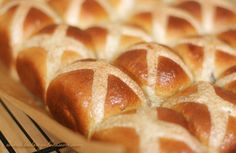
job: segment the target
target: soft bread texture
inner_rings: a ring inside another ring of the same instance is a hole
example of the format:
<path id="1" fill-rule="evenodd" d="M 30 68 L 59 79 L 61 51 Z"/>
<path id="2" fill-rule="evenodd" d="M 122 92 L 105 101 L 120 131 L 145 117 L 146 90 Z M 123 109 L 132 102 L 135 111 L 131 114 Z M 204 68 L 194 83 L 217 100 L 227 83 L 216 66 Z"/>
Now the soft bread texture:
<path id="1" fill-rule="evenodd" d="M 15 59 L 17 56 L 19 50 L 18 49 L 22 42 L 38 31 L 42 28 L 50 24 L 60 22 L 60 18 L 44 3 L 39 1 L 23 0 L 18 0 L 14 1 L 10 1 L 5 3 L 0 9 L 0 36 L 1 34 L 0 41 L 0 59 L 6 66 L 10 71 L 15 67 Z"/>
<path id="2" fill-rule="evenodd" d="M 126 48 L 132 45 L 133 44 L 140 42 L 149 42 L 153 39 L 150 36 L 141 29 L 137 27 L 129 25 L 113 24 L 108 24 L 104 25 L 91 27 L 87 29 L 86 30 L 91 37 L 93 41 L 94 47 L 95 45 L 96 54 L 98 59 L 105 59 L 110 61 L 112 60 Z"/>
<path id="3" fill-rule="evenodd" d="M 191 73 L 181 59 L 169 48 L 165 46 L 154 43 L 141 43 L 133 45 L 129 48 L 114 61 L 114 64 L 119 67 L 125 72 L 134 78 L 144 90 L 147 95 L 151 101 L 151 105 L 155 106 L 159 106 L 163 100 L 167 97 L 172 95 L 181 90 L 191 85 L 193 78 Z"/>
<path id="4" fill-rule="evenodd" d="M 132 111 L 136 111 L 139 107 L 147 105 L 147 101 L 140 87 L 127 75 L 115 67 L 105 62 L 101 61 L 86 60 L 84 61 L 77 61 L 58 72 L 57 77 L 51 82 L 47 92 L 47 100 L 46 102 L 52 114 L 59 122 L 76 131 L 78 131 L 89 137 L 92 135 L 95 129 L 103 120 L 115 115 L 125 113 Z"/>
<path id="5" fill-rule="evenodd" d="M 164 102 L 162 106 L 173 109 L 181 113 L 185 117 L 189 124 L 189 129 L 203 144 L 208 145 L 208 153 L 231 153 L 235 151 L 236 147 L 235 139 L 236 137 L 235 120 L 236 122 L 236 100 L 235 102 L 236 95 L 231 92 L 219 87 L 210 84 L 206 82 L 198 82 L 198 83 L 187 89 L 179 93 L 170 99 L 165 103 Z"/>
<path id="6" fill-rule="evenodd" d="M 25 86 L 33 93 L 40 98 L 43 99 L 45 98 L 45 93 L 48 85 L 54 76 L 58 69 L 72 62 L 81 58 L 94 58 L 93 47 L 92 42 L 89 35 L 88 35 L 83 31 L 75 27 L 59 24 L 61 25 L 51 25 L 43 29 L 38 33 L 28 40 L 24 42 L 20 50 L 17 60 L 16 65 L 19 77 Z"/>
<path id="7" fill-rule="evenodd" d="M 161 119 L 159 119 L 159 115 L 176 115 L 177 113 L 173 111 L 163 108 L 158 108 L 157 113 L 152 110 L 148 110 L 148 113 L 142 110 L 137 113 L 117 116 L 112 117 L 108 119 L 98 126 L 95 133 L 93 137 L 98 140 L 101 140 L 116 143 L 120 143 L 127 147 L 127 152 L 132 153 L 179 153 L 202 153 L 206 152 L 205 148 L 194 138 L 191 135 L 181 124 L 179 126 L 176 122 L 180 122 L 184 119 L 181 115 L 173 116 L 175 123 L 166 121 Z M 164 120 L 166 118 L 162 116 Z"/>
<path id="8" fill-rule="evenodd" d="M 197 37 L 187 38 L 178 41 L 175 45 L 174 49 L 183 60 L 190 69 L 194 75 L 195 81 L 205 81 L 212 82 L 214 83 L 217 78 L 227 69 L 236 64 L 236 54 L 235 50 L 226 44 L 212 36 L 195 36 Z"/>
<path id="9" fill-rule="evenodd" d="M 232 4 L 232 1 L 224 0 L 178 0 L 174 2 L 174 6 L 187 12 L 196 18 L 201 24 L 202 28 L 204 31 L 204 33 L 214 33 L 225 30 L 230 27 L 235 26 L 236 22 L 236 8 L 234 4 Z"/>
<path id="10" fill-rule="evenodd" d="M 146 9 L 139 11 L 138 11 L 131 16 L 127 21 L 128 23 L 139 26 L 145 30 L 146 30 L 149 35 L 153 36 L 154 40 L 160 43 L 171 43 L 176 41 L 177 39 L 202 33 L 200 24 L 199 23 L 196 19 L 189 14 L 184 11 L 169 6 L 161 3 L 158 4 L 158 9 Z"/>

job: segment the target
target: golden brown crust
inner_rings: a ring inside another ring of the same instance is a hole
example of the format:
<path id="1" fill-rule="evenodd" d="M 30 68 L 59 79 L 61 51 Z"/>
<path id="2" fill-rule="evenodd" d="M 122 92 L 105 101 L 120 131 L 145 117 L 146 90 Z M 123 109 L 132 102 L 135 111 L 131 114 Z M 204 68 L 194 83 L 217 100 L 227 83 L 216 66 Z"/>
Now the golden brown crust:
<path id="1" fill-rule="evenodd" d="M 148 34 L 152 36 L 155 41 L 166 44 L 167 43 L 172 43 L 176 41 L 177 39 L 198 34 L 201 33 L 200 25 L 196 19 L 192 16 L 186 12 L 171 6 L 163 4 L 159 4 L 159 9 L 155 9 L 155 8 L 147 10 L 138 11 L 133 14 L 129 20 L 128 23 L 139 26 L 140 27 L 144 29 Z"/>
<path id="2" fill-rule="evenodd" d="M 235 121 L 235 115 L 236 109 L 235 105 L 236 103 L 235 98 L 235 94 L 229 91 L 219 87 L 211 85 L 205 82 L 201 82 L 197 84 L 197 91 L 193 92 L 189 92 L 189 94 L 181 96 L 181 94 L 175 96 L 171 99 L 169 101 L 166 105 L 180 113 L 184 116 L 188 123 L 188 128 L 190 132 L 194 135 L 204 144 L 208 146 L 209 152 L 218 152 L 231 153 L 236 150 L 236 146 L 234 141 L 236 134 L 235 136 L 236 131 L 234 127 Z"/>
<path id="3" fill-rule="evenodd" d="M 105 119 L 106 117 L 106 116 L 110 116 L 123 113 L 128 112 L 131 110 L 135 110 L 136 108 L 140 107 L 141 103 L 141 102 L 135 93 L 123 82 L 118 78 L 114 76 L 110 75 L 108 78 L 108 83 L 106 99 L 104 107 L 105 107 Z"/>
<path id="4" fill-rule="evenodd" d="M 25 19 L 23 29 L 25 38 L 27 38 L 33 34 L 37 33 L 38 31 L 47 26 L 54 23 L 53 19 L 51 18 L 40 10 L 36 8 L 31 8 L 28 13 Z"/>
<path id="5" fill-rule="evenodd" d="M 141 95 L 137 95 L 140 89 L 137 89 L 137 86 L 129 80 L 128 76 L 123 76 L 121 80 L 120 75 L 125 75 L 120 71 L 107 63 L 99 61 L 89 60 L 85 60 L 81 61 L 78 61 L 64 68 L 65 72 L 58 72 L 63 74 L 61 74 L 55 78 L 50 85 L 47 92 L 47 102 L 49 109 L 55 117 L 60 122 L 65 125 L 71 127 L 68 125 L 72 120 L 70 116 L 72 116 L 76 122 L 71 124 L 73 129 L 80 132 L 85 135 L 89 137 L 93 134 L 94 128 L 100 124 L 104 120 L 112 116 L 128 112 L 137 110 L 144 102 Z M 68 117 L 67 113 L 58 116 L 60 111 L 66 112 L 70 112 L 73 114 Z M 100 69 L 96 69 L 97 66 L 102 65 Z M 100 75 L 101 73 L 105 76 L 98 76 L 98 72 Z M 65 104 L 66 106 L 60 107 L 61 104 Z M 75 65 L 77 64 L 81 64 L 81 66 Z M 73 69 L 73 64 L 75 66 Z M 103 91 L 103 93 L 99 92 Z"/>
<path id="6" fill-rule="evenodd" d="M 160 145 L 160 153 L 184 153 L 182 152 L 187 153 L 196 153 L 184 143 L 179 141 L 174 140 L 170 139 L 162 138 L 159 140 L 160 142 L 159 141 Z"/>
<path id="7" fill-rule="evenodd" d="M 234 153 L 236 150 L 236 129 L 235 131 L 236 127 L 236 118 L 234 117 L 229 117 L 228 122 L 227 131 L 224 139 L 222 143 L 222 145 L 220 149 L 220 153 Z"/>
<path id="8" fill-rule="evenodd" d="M 88 0 L 84 1 L 84 2 L 81 7 L 81 16 L 79 21 L 77 22 L 81 22 L 80 20 L 84 21 L 88 23 L 90 23 L 90 25 L 92 25 L 98 23 L 104 22 L 109 20 L 109 16 L 105 9 L 95 0 Z"/>
<path id="9" fill-rule="evenodd" d="M 110 5 L 106 2 L 101 2 L 97 0 L 65 0 L 61 1 L 53 0 L 48 0 L 48 4 L 62 17 L 67 24 L 73 25 L 77 26 L 81 28 L 87 28 L 91 26 L 97 25 L 97 24 L 110 21 L 111 17 L 111 13 L 108 12 L 108 8 L 106 8 L 106 4 L 109 8 Z M 105 3 L 105 6 L 102 4 Z"/>
<path id="10" fill-rule="evenodd" d="M 236 13 L 228 9 L 218 6 L 217 8 L 216 6 L 215 15 L 215 22 L 216 22 L 215 24 L 216 28 L 229 25 L 234 25 L 236 22 Z"/>
<path id="11" fill-rule="evenodd" d="M 233 66 L 236 65 L 236 56 L 234 56 L 231 54 L 229 54 L 225 52 L 220 50 L 216 50 L 215 60 L 218 73 L 219 74 L 223 73 L 224 71 Z"/>
<path id="12" fill-rule="evenodd" d="M 177 7 L 186 11 L 192 15 L 200 21 L 202 20 L 201 9 L 202 9 L 200 3 L 197 3 L 199 2 L 188 0 L 190 1 L 186 1 L 176 5 L 176 7 Z"/>
<path id="13" fill-rule="evenodd" d="M 221 97 L 223 99 L 229 102 L 231 102 L 231 103 L 236 105 L 236 94 L 231 92 L 232 91 L 229 91 L 217 86 L 214 86 L 215 91 L 217 95 Z"/>
<path id="14" fill-rule="evenodd" d="M 146 41 L 141 38 L 136 36 L 123 35 L 121 38 L 120 43 L 121 44 L 123 45 L 119 47 L 120 49 L 121 50 L 125 48 L 127 48 L 136 43 L 145 42 L 143 41 Z"/>
<path id="15" fill-rule="evenodd" d="M 12 21 L 12 18 L 17 9 L 17 6 L 16 6 L 9 8 L 8 12 L 0 16 L 0 33 L 1 37 L 0 38 L 0 59 L 3 63 L 9 69 L 11 69 L 14 64 L 13 58 L 14 56 L 12 52 L 11 40 L 11 36 L 9 32 L 9 28 L 11 27 L 5 25 L 10 25 Z"/>
<path id="16" fill-rule="evenodd" d="M 149 12 L 143 12 L 139 13 L 133 16 L 128 22 L 131 24 L 138 26 L 142 28 L 146 31 L 149 33 L 147 34 L 152 34 L 152 29 L 153 15 Z"/>
<path id="17" fill-rule="evenodd" d="M 176 63 L 172 60 L 168 58 L 160 56 L 158 59 L 157 72 L 156 90 L 156 94 L 159 96 L 163 96 L 164 97 L 169 96 L 174 94 L 178 91 L 183 89 L 189 86 L 191 82 L 191 81 L 187 75 L 181 67 L 181 66 Z"/>
<path id="18" fill-rule="evenodd" d="M 69 2 L 70 4 L 71 0 L 59 0 L 61 1 L 55 0 L 47 0 L 47 3 L 61 16 L 64 20 L 66 16 L 66 12 L 69 6 Z"/>
<path id="19" fill-rule="evenodd" d="M 165 46 L 160 45 L 156 47 L 150 43 L 143 48 L 137 45 L 121 55 L 114 61 L 114 65 L 121 69 L 124 73 L 104 65 L 94 69 L 99 63 L 94 60 L 81 60 L 85 62 L 95 62 L 87 67 L 82 64 L 73 70 L 67 70 L 71 63 L 84 56 L 81 52 L 73 50 L 75 48 L 93 50 L 101 52 L 107 47 L 116 47 L 107 45 L 109 29 L 98 27 L 93 27 L 83 31 L 75 27 L 70 26 L 66 28 L 62 26 L 61 29 L 67 29 L 63 32 L 58 31 L 58 25 L 52 25 L 40 30 L 43 26 L 54 23 L 54 19 L 45 14 L 42 10 L 35 8 L 30 8 L 23 25 L 23 33 L 25 38 L 38 31 L 34 36 L 32 40 L 38 36 L 46 36 L 64 36 L 74 41 L 79 42 L 78 46 L 65 49 L 57 55 L 58 44 L 52 47 L 24 45 L 17 59 L 17 68 L 21 81 L 34 94 L 42 99 L 45 99 L 50 111 L 57 121 L 73 130 L 95 140 L 120 144 L 124 145 L 128 153 L 135 153 L 144 152 L 142 144 L 158 146 L 155 151 L 162 153 L 194 153 L 194 141 L 187 143 L 180 133 L 186 136 L 189 132 L 200 141 L 204 145 L 209 147 L 212 129 L 217 131 L 219 127 L 212 126 L 220 120 L 214 120 L 220 111 L 211 109 L 207 102 L 201 102 L 202 98 L 194 94 L 200 91 L 197 85 L 187 88 L 192 82 L 192 77 L 186 65 L 197 75 L 204 67 L 204 60 L 210 56 L 205 56 L 205 48 L 193 43 L 181 44 L 175 47 L 178 56 Z M 170 96 L 181 98 L 192 97 L 197 99 L 191 101 L 181 102 L 168 108 L 156 107 L 156 118 L 147 118 L 148 122 L 147 128 L 158 133 L 147 132 L 141 135 L 142 130 L 138 126 L 146 128 L 142 123 L 137 121 L 133 124 L 125 122 L 111 128 L 99 130 L 99 125 L 113 117 L 132 114 L 138 114 L 144 110 L 140 108 L 144 105 L 138 91 L 133 89 L 140 85 L 146 92 L 152 102 L 155 97 L 157 102 Z M 227 121 L 227 127 L 224 138 L 220 147 L 220 153 L 232 153 L 236 151 L 236 118 L 231 116 L 235 113 L 226 104 L 236 104 L 236 95 L 219 87 L 213 86 L 217 103 L 216 107 L 220 106 L 219 101 L 224 104 L 228 114 L 222 111 L 223 116 Z M 178 16 L 167 15 L 167 25 L 163 28 L 165 36 L 169 40 L 197 34 L 198 31 L 192 22 Z M 111 15 L 96 0 L 85 0 L 81 5 L 80 15 L 78 21 L 85 25 L 108 21 Z M 214 48 L 214 63 L 212 75 L 223 77 L 235 73 L 236 56 L 223 49 Z M 14 56 L 11 50 L 11 38 L 8 27 L 2 25 L 0 16 L 0 51 L 0 60 L 3 56 L 3 62 L 10 67 Z M 133 16 L 131 23 L 141 27 L 152 35 L 156 16 L 149 12 L 142 12 Z M 215 21 L 217 27 L 220 23 L 229 24 L 236 23 L 236 17 L 234 12 L 220 7 L 216 7 Z M 190 13 L 201 22 L 203 17 L 201 15 L 202 9 L 198 2 L 187 2 L 178 6 L 179 8 L 194 11 Z M 119 47 L 125 47 L 144 39 L 124 34 L 119 37 Z M 54 5 L 60 15 L 65 16 L 66 12 L 69 7 L 68 1 L 63 1 L 63 6 L 59 6 L 56 1 L 51 0 L 49 4 Z M 9 10 L 3 17 L 9 25 L 17 7 Z M 236 42 L 227 32 L 218 36 L 230 44 Z M 236 93 L 236 80 L 223 86 Z M 118 7 L 118 0 L 111 1 L 113 8 Z M 61 70 L 49 75 L 50 69 L 58 69 L 63 68 Z M 139 84 L 133 85 L 132 78 Z M 169 133 L 174 134 L 174 138 L 170 137 Z M 72 43 L 65 43 L 63 47 Z M 125 75 L 126 72 L 132 79 Z M 47 50 L 49 48 L 55 52 Z M 150 92 L 153 88 L 155 92 Z M 101 93 L 106 93 L 104 97 Z M 223 124 L 220 128 L 225 128 Z"/>
<path id="20" fill-rule="evenodd" d="M 174 107 L 174 109 L 182 113 L 185 117 L 188 122 L 188 126 L 190 131 L 194 135 L 203 143 L 207 145 L 211 126 L 209 114 L 207 108 L 203 105 L 197 104 L 193 102 L 194 103 L 186 103 L 178 104 L 178 105 Z M 235 151 L 236 145 L 235 141 L 236 137 L 235 122 L 236 121 L 234 117 L 229 117 L 227 129 L 225 137 L 223 141 L 222 142 L 219 153 L 232 153 Z"/>
<path id="21" fill-rule="evenodd" d="M 230 29 L 226 31 L 219 34 L 218 37 L 220 39 L 227 43 L 231 46 L 235 48 L 236 48 L 236 29 Z"/>
<path id="22" fill-rule="evenodd" d="M 42 99 L 44 99 L 45 85 L 45 79 L 44 79 L 46 74 L 45 73 L 47 68 L 46 65 L 46 57 L 47 55 L 44 49 L 39 47 L 35 47 L 31 48 L 28 48 L 24 50 L 21 51 L 18 56 L 16 62 L 17 67 L 16 68 L 20 78 L 22 82 L 33 94 Z M 37 58 L 34 57 L 37 56 Z"/>
<path id="23" fill-rule="evenodd" d="M 65 50 L 61 57 L 61 65 L 64 66 L 69 64 L 75 61 L 81 57 L 81 55 L 80 54 L 75 52 L 71 50 Z"/>
<path id="24" fill-rule="evenodd" d="M 0 33 L 1 37 L 0 38 L 0 61 L 6 66 L 8 70 L 10 70 L 14 64 L 13 63 L 13 56 L 14 56 L 11 51 L 10 38 L 8 37 L 10 37 L 7 32 L 3 30 L 3 32 L 1 29 Z"/>
<path id="25" fill-rule="evenodd" d="M 137 82 L 141 85 L 146 85 L 147 83 L 147 63 L 145 62 L 146 60 L 146 50 L 131 50 L 133 51 L 126 52 L 122 54 L 114 61 L 114 65 L 118 66 L 119 68 L 128 74 Z M 131 60 L 130 59 L 134 57 L 136 58 Z"/>
<path id="26" fill-rule="evenodd" d="M 236 54 L 235 50 L 215 37 L 207 36 L 198 36 L 194 37 L 188 38 L 178 41 L 180 42 L 176 44 L 174 48 L 178 54 L 184 61 L 189 68 L 190 68 L 194 75 L 196 81 L 206 81 L 214 83 L 216 79 L 218 79 L 224 71 L 236 64 Z"/>
<path id="27" fill-rule="evenodd" d="M 224 88 L 229 90 L 235 93 L 236 93 L 236 80 L 234 80 L 229 83 L 225 85 L 224 84 Z"/>
<path id="28" fill-rule="evenodd" d="M 235 75 L 236 71 L 236 66 L 233 66 L 223 72 L 217 81 L 216 84 L 226 89 L 231 91 L 232 92 L 236 93 L 236 79 Z"/>
<path id="29" fill-rule="evenodd" d="M 139 153 L 139 137 L 134 129 L 130 128 L 114 127 L 114 128 L 102 130 L 95 133 L 93 137 L 93 139 L 108 142 L 113 143 L 120 144 L 124 146 L 127 153 Z"/>
<path id="30" fill-rule="evenodd" d="M 188 65 L 192 72 L 196 72 L 200 70 L 201 69 L 203 65 L 202 65 L 204 58 L 204 52 L 202 47 L 190 44 L 181 44 L 174 47 L 174 48 L 178 55 L 180 55 L 186 64 L 187 65 Z"/>
<path id="31" fill-rule="evenodd" d="M 177 124 L 187 129 L 188 129 L 188 124 L 184 117 L 180 114 L 182 113 L 179 113 L 171 109 L 160 107 L 158 107 L 157 110 L 157 117 L 158 119 L 163 121 L 172 123 Z"/>
<path id="32" fill-rule="evenodd" d="M 107 29 L 101 27 L 95 26 L 93 27 L 91 27 L 85 30 L 85 32 L 86 32 L 90 35 L 92 40 L 95 47 L 96 52 L 103 52 L 105 48 L 105 46 L 107 39 L 108 32 Z"/>
<path id="33" fill-rule="evenodd" d="M 94 49 L 92 39 L 87 32 L 84 31 L 79 29 L 80 28 L 77 28 L 73 26 L 69 26 L 67 30 L 66 36 L 67 34 L 67 36 L 72 38 L 78 41 L 78 42 L 82 42 L 85 46 L 93 51 L 94 51 Z"/>
<path id="34" fill-rule="evenodd" d="M 131 46 L 136 43 L 144 42 L 148 42 L 152 40 L 150 36 L 141 29 L 139 27 L 131 25 L 125 24 L 105 24 L 107 25 L 102 25 L 89 28 L 85 31 L 89 33 L 93 41 L 94 46 L 95 44 L 95 49 L 97 54 L 97 58 L 100 59 L 105 59 L 110 61 L 120 54 L 127 48 Z"/>
<path id="35" fill-rule="evenodd" d="M 160 103 L 163 99 L 172 95 L 179 91 L 184 89 L 189 86 L 190 86 L 191 82 L 191 75 L 188 70 L 182 62 L 182 60 L 167 47 L 153 43 L 140 43 L 133 46 L 122 54 L 115 60 L 114 59 L 114 64 L 120 68 L 125 72 L 131 76 L 134 80 L 138 82 L 141 87 L 143 88 L 150 99 L 154 103 Z M 152 81 L 152 83 L 149 82 Z"/>
<path id="36" fill-rule="evenodd" d="M 33 35 L 44 34 L 49 34 L 49 35 L 53 34 L 58 26 L 57 24 L 53 24 L 49 25 L 45 27 L 39 31 L 35 34 Z"/>
<path id="37" fill-rule="evenodd" d="M 96 141 L 97 140 L 114 143 L 118 144 L 122 144 L 125 148 L 127 152 L 128 153 L 140 153 L 140 144 L 139 139 L 142 139 L 137 134 L 134 129 L 130 128 L 114 127 L 114 128 L 102 130 L 98 132 L 97 131 L 93 137 Z M 165 138 L 161 138 L 157 143 L 159 143 L 160 147 L 159 150 L 157 147 L 158 152 L 163 153 L 183 153 L 181 152 L 188 153 L 196 153 L 184 143 L 179 141 L 174 140 Z"/>
<path id="38" fill-rule="evenodd" d="M 93 57 L 91 40 L 89 36 L 83 31 L 77 28 L 61 24 L 62 25 L 51 25 L 45 28 L 40 31 L 27 41 L 24 43 L 20 51 L 20 55 L 18 59 L 17 66 L 18 73 L 21 79 L 26 86 L 37 96 L 42 99 L 44 99 L 46 90 L 49 83 L 57 71 L 59 69 L 81 58 Z M 35 60 L 34 54 L 38 54 L 41 58 Z M 40 88 L 36 87 L 37 83 L 40 84 Z M 45 68 L 41 69 L 41 64 Z M 28 72 L 25 68 L 29 68 Z M 41 57 L 40 55 L 45 55 Z M 34 79 L 29 79 L 31 77 Z"/>
<path id="39" fill-rule="evenodd" d="M 188 36 L 196 35 L 198 33 L 196 29 L 189 23 L 189 21 L 182 19 L 178 17 L 176 17 L 170 16 L 168 20 L 167 31 L 167 39 L 177 39 L 182 38 Z"/>
<path id="40" fill-rule="evenodd" d="M 157 116 L 160 118 L 156 119 L 155 111 L 153 116 L 146 116 L 147 114 L 138 109 L 142 103 L 146 101 L 143 94 L 138 91 L 139 87 L 127 76 L 118 69 L 104 62 L 91 60 L 85 60 L 81 61 L 78 61 L 62 69 L 57 77 L 53 80 L 48 89 L 47 96 L 47 103 L 52 113 L 58 121 L 73 129 L 82 133 L 87 136 L 92 136 L 94 139 L 121 144 L 125 146 L 128 152 L 134 153 L 139 152 L 143 152 L 146 145 L 153 147 L 160 145 L 158 141 L 161 136 L 162 138 L 173 136 L 176 141 L 165 142 L 169 144 L 178 145 L 179 152 L 186 151 L 190 152 L 191 149 L 198 150 L 197 143 L 184 128 L 174 125 L 176 123 L 186 127 L 186 122 L 181 115 L 171 110 L 160 108 Z M 156 132 L 153 136 L 148 133 L 148 129 L 149 125 L 151 131 Z M 120 114 L 132 110 L 137 110 L 137 112 L 126 114 Z M 184 138 L 181 138 L 182 134 L 191 142 L 186 142 Z M 164 151 L 169 149 L 172 150 L 174 148 L 164 147 Z M 177 128 L 174 130 L 170 129 L 173 127 Z M 166 121 L 170 121 L 169 125 Z M 155 149 L 159 151 L 159 147 Z"/>
<path id="41" fill-rule="evenodd" d="M 5 50 L 1 52 L 1 57 L 4 57 L 3 61 L 12 73 L 13 75 L 15 72 L 15 61 L 20 47 L 24 40 L 28 39 L 31 35 L 36 33 L 43 27 L 56 22 L 59 22 L 60 20 L 48 6 L 43 2 L 37 1 L 33 1 L 22 0 L 18 1 L 10 1 L 6 3 L 1 7 L 0 32 L 4 37 L 0 39 L 1 47 Z"/>
<path id="42" fill-rule="evenodd" d="M 232 5 L 232 1 L 219 1 L 221 0 L 209 1 L 205 2 L 204 0 L 182 0 L 174 2 L 174 6 L 178 8 L 187 12 L 196 18 L 201 24 L 204 33 L 210 33 L 221 32 L 221 31 L 233 26 L 236 22 L 236 16 L 235 7 L 233 3 Z"/>
<path id="43" fill-rule="evenodd" d="M 181 91 L 174 95 L 178 97 L 180 96 L 184 96 L 182 97 L 190 95 L 198 91 L 197 86 L 198 85 L 194 84 L 189 87 Z"/>
<path id="44" fill-rule="evenodd" d="M 236 72 L 236 66 L 233 66 L 231 67 L 225 71 L 221 74 L 220 78 L 224 77 L 233 73 Z"/>
<path id="45" fill-rule="evenodd" d="M 202 153 L 204 152 L 199 145 L 197 149 L 193 149 L 197 142 L 193 143 L 186 134 L 187 130 L 187 126 L 186 121 L 181 114 L 173 110 L 159 107 L 157 110 L 157 115 L 153 114 L 155 116 L 146 115 L 148 114 L 138 112 L 134 114 L 122 115 L 113 117 L 103 122 L 98 128 L 93 138 L 97 140 L 102 140 L 108 142 L 113 142 L 124 145 L 127 150 L 127 153 L 133 153 L 154 152 L 167 153 L 171 152 L 176 153 L 184 153 L 182 152 L 190 153 L 197 152 Z M 183 133 L 174 133 L 181 129 Z M 153 110 L 148 110 L 150 114 Z M 173 128 L 176 130 L 169 130 Z M 185 141 L 186 138 L 189 141 Z"/>
<path id="46" fill-rule="evenodd" d="M 203 143 L 207 145 L 211 126 L 211 121 L 209 113 L 207 107 L 203 105 L 192 102 L 190 103 L 182 103 L 175 106 L 174 105 L 174 110 L 175 110 L 184 116 L 187 121 L 188 125 L 188 130 L 194 135 Z"/>
<path id="47" fill-rule="evenodd" d="M 91 120 L 93 120 L 90 115 L 92 87 L 93 77 L 93 70 L 80 70 L 78 71 L 71 72 L 64 74 L 60 75 L 52 81 L 47 91 L 47 100 L 46 102 L 48 106 L 50 111 L 55 118 L 57 120 L 64 125 L 74 130 L 82 133 L 87 136 Z"/>

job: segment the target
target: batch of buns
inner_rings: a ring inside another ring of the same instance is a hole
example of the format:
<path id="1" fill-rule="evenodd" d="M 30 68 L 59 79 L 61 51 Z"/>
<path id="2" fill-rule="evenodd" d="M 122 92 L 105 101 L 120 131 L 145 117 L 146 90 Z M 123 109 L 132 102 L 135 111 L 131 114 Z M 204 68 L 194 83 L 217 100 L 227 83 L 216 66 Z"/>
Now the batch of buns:
<path id="1" fill-rule="evenodd" d="M 21 81 L 30 92 L 43 101 L 55 119 L 62 124 L 83 135 L 91 141 L 101 141 L 123 145 L 128 153 L 236 153 L 236 7 L 231 1 L 221 0 L 177 0 L 170 2 L 154 0 L 6 0 L 1 3 L 0 14 L 0 60 L 5 66 L 12 77 Z"/>

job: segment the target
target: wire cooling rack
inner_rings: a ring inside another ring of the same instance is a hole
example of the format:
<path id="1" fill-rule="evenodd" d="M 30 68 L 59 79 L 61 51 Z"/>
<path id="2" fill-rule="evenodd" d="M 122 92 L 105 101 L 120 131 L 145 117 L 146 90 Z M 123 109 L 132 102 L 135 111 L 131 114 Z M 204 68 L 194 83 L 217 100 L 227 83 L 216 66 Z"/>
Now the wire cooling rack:
<path id="1" fill-rule="evenodd" d="M 51 135 L 45 130 L 39 126 L 36 122 L 27 115 L 24 113 L 18 110 L 14 107 L 11 105 L 4 102 L 0 99 L 0 152 L 3 153 L 59 153 L 77 153 L 71 149 L 71 148 L 67 146 L 67 144 L 59 140 L 55 137 Z"/>

